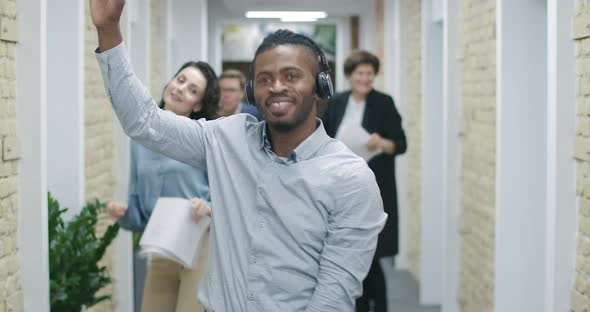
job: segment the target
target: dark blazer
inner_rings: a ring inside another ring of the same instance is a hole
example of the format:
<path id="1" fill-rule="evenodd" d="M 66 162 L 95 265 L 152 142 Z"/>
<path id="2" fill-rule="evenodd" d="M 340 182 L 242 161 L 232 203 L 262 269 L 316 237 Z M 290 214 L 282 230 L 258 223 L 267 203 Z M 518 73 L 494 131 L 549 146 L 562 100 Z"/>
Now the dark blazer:
<path id="1" fill-rule="evenodd" d="M 395 144 L 395 155 L 380 154 L 371 159 L 368 164 L 375 174 L 384 204 L 384 210 L 389 216 L 384 229 L 380 234 L 375 257 L 392 256 L 398 254 L 398 228 L 397 195 L 395 176 L 395 156 L 406 152 L 407 144 L 405 134 L 401 124 L 401 117 L 396 108 L 392 97 L 373 89 L 367 96 L 362 123 L 362 127 L 372 134 L 376 132 L 382 137 L 392 140 Z M 328 135 L 334 138 L 343 118 L 351 91 L 346 91 L 334 95 L 328 102 L 327 108 L 322 117 L 323 124 Z"/>

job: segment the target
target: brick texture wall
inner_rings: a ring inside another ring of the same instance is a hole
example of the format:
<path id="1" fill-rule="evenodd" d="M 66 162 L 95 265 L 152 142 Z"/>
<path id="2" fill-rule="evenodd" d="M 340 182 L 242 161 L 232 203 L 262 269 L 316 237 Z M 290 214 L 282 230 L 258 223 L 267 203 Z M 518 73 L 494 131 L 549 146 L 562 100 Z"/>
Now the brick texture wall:
<path id="1" fill-rule="evenodd" d="M 494 0 L 462 0 L 462 16 L 460 21 L 461 79 L 462 126 L 463 124 L 461 178 L 462 182 L 460 228 L 461 240 L 459 290 L 459 302 L 462 311 L 493 311 L 494 293 L 495 179 L 495 129 L 496 99 L 495 94 L 496 76 L 495 29 L 496 13 Z"/>
<path id="2" fill-rule="evenodd" d="M 151 87 L 151 94 L 156 101 L 159 101 L 162 95 L 163 86 L 165 82 L 162 70 L 162 51 L 164 43 L 162 34 L 161 23 L 161 0 L 151 0 L 151 43 L 151 63 L 149 75 L 150 75 Z"/>
<path id="3" fill-rule="evenodd" d="M 422 175 L 422 95 L 421 90 L 422 80 L 421 73 L 422 69 L 421 42 L 421 1 L 411 0 L 405 0 L 402 4 L 402 10 L 407 22 L 407 42 L 405 54 L 407 58 L 403 61 L 406 65 L 407 91 L 407 116 L 403 116 L 407 121 L 407 132 L 409 148 L 406 155 L 409 175 L 408 180 L 408 215 L 409 232 L 408 239 L 408 257 L 410 270 L 416 279 L 420 277 L 421 245 Z"/>
<path id="4" fill-rule="evenodd" d="M 98 44 L 96 31 L 87 13 L 86 23 L 85 76 L 85 99 L 86 103 L 85 118 L 85 158 L 86 196 L 88 200 L 96 198 L 103 200 L 109 200 L 113 198 L 114 175 L 114 115 L 108 99 L 105 92 L 101 74 L 94 53 Z"/>
<path id="5" fill-rule="evenodd" d="M 375 30 L 376 32 L 374 36 L 375 44 L 375 50 L 369 52 L 372 52 L 378 57 L 381 62 L 380 67 L 380 71 L 375 79 L 374 84 L 375 88 L 379 90 L 384 90 L 384 79 L 385 73 L 383 72 L 385 60 L 385 47 L 384 43 L 385 37 L 385 5 L 384 0 L 375 0 L 374 6 L 375 6 L 374 14 L 375 22 Z"/>
<path id="6" fill-rule="evenodd" d="M 105 92 L 101 74 L 94 53 L 98 44 L 96 32 L 89 15 L 88 7 L 86 8 L 85 43 L 85 122 L 85 187 L 87 200 L 99 199 L 104 202 L 114 199 L 114 115 Z M 116 295 L 113 301 L 107 301 L 88 309 L 93 312 L 103 312 L 112 311 L 116 300 Z M 112 245 L 101 262 L 108 267 L 112 277 L 113 259 Z M 101 217 L 97 231 L 100 236 L 111 221 L 105 214 Z M 114 294 L 112 285 L 102 289 L 101 293 Z"/>
<path id="7" fill-rule="evenodd" d="M 0 312 L 18 312 L 23 311 L 23 305 L 20 268 L 19 262 L 18 235 L 19 184 L 18 163 L 20 156 L 20 150 L 17 129 L 16 102 L 16 28 L 12 27 L 17 23 L 16 0 L 0 0 L 0 61 Z"/>
<path id="8" fill-rule="evenodd" d="M 576 44 L 576 56 L 577 63 L 576 68 L 577 78 L 576 121 L 576 134 L 574 150 L 574 155 L 577 165 L 577 178 L 576 189 L 578 197 L 578 234 L 576 262 L 575 285 L 571 292 L 571 311 L 576 312 L 590 311 L 590 27 L 590 1 L 576 0 L 576 14 L 574 22 L 574 36 Z"/>

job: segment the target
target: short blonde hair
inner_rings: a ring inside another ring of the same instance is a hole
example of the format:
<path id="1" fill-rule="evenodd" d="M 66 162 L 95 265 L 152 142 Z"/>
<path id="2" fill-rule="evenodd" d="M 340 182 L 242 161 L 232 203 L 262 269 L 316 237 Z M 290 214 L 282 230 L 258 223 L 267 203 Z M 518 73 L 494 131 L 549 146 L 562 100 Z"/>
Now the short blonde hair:
<path id="1" fill-rule="evenodd" d="M 245 86 L 246 81 L 246 77 L 245 76 L 241 71 L 234 69 L 228 69 L 223 71 L 221 75 L 219 76 L 219 80 L 221 80 L 225 78 L 229 78 L 238 79 L 240 83 L 240 88 L 243 90 Z"/>

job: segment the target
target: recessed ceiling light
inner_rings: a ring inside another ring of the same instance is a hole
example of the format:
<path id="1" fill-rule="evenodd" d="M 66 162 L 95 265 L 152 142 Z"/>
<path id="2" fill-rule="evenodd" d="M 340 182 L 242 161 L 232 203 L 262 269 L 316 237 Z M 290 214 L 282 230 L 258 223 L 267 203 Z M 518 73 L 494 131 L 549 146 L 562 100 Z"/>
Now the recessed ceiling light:
<path id="1" fill-rule="evenodd" d="M 318 20 L 317 18 L 280 18 L 281 22 L 314 22 Z"/>
<path id="2" fill-rule="evenodd" d="M 321 11 L 249 11 L 244 15 L 248 18 L 275 18 L 282 19 L 290 21 L 309 21 L 312 19 L 326 18 L 328 13 Z"/>

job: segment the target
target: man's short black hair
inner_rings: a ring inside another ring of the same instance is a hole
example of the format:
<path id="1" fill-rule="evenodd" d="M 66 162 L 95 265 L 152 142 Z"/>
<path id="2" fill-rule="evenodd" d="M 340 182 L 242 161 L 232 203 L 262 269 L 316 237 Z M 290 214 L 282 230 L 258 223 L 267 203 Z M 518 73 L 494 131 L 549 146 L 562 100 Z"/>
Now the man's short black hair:
<path id="1" fill-rule="evenodd" d="M 280 29 L 264 38 L 262 43 L 257 49 L 255 53 L 255 57 L 252 66 L 255 61 L 257 56 L 261 53 L 274 48 L 281 45 L 297 45 L 307 47 L 316 57 L 320 57 L 321 49 L 312 39 L 304 35 L 296 33 L 287 29 Z M 319 59 L 318 62 L 319 65 Z"/>

